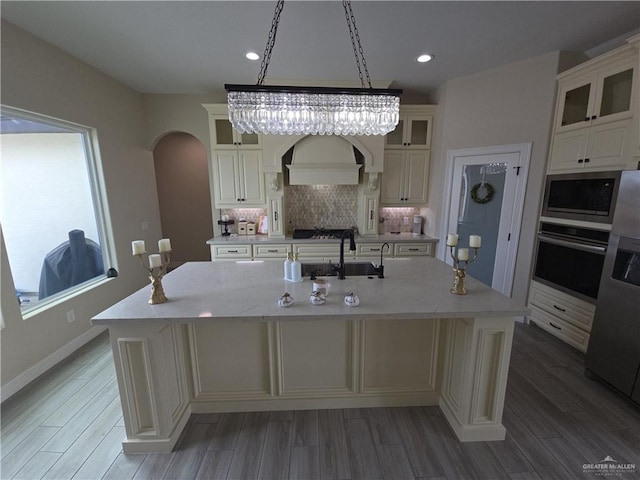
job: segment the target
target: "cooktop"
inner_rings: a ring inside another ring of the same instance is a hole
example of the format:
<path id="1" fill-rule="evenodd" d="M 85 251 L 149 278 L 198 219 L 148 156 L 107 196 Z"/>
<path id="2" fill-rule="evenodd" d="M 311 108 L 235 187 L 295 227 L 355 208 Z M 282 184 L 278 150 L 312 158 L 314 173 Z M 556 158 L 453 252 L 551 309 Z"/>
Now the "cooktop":
<path id="1" fill-rule="evenodd" d="M 333 229 L 315 228 L 313 229 L 294 229 L 293 234 L 293 239 L 340 239 L 340 238 L 344 231 L 349 229 Z"/>

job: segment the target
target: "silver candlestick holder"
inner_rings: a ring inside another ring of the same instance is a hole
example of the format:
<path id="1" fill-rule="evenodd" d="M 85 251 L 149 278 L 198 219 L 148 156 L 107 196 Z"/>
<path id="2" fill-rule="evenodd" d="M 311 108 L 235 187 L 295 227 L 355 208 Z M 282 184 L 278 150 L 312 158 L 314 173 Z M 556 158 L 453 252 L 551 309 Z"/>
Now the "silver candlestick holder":
<path id="1" fill-rule="evenodd" d="M 478 258 L 478 253 L 479 247 L 472 247 L 474 252 L 471 259 L 468 258 L 468 249 L 459 249 L 457 255 L 455 252 L 455 246 L 449 245 L 450 253 L 454 263 L 454 280 L 450 292 L 457 295 L 466 295 L 467 293 L 465 286 L 466 268 Z M 460 259 L 460 250 L 464 251 L 466 258 Z"/>

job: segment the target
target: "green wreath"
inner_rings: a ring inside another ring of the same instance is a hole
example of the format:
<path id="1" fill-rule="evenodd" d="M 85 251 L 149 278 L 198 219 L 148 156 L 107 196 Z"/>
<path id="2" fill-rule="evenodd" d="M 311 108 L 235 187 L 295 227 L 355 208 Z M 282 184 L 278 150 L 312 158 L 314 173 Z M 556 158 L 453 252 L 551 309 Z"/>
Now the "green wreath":
<path id="1" fill-rule="evenodd" d="M 472 187 L 470 195 L 472 200 L 476 203 L 480 204 L 484 204 L 490 202 L 493 198 L 495 194 L 495 188 L 489 183 L 477 183 Z M 478 192 L 483 186 L 486 193 L 483 197 L 478 196 Z"/>

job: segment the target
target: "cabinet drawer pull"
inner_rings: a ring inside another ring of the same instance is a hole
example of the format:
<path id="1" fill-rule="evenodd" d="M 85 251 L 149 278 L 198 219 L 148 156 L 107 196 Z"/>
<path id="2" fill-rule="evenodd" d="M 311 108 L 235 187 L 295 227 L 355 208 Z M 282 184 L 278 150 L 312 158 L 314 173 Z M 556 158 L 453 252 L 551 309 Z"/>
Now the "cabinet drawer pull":
<path id="1" fill-rule="evenodd" d="M 410 248 L 407 250 L 412 251 L 419 251 L 419 248 Z"/>
<path id="2" fill-rule="evenodd" d="M 554 308 L 562 312 L 566 312 L 566 309 L 561 308 L 554 304 L 553 307 Z"/>
<path id="3" fill-rule="evenodd" d="M 239 251 L 237 250 L 229 250 L 226 252 L 231 253 L 239 253 Z"/>
<path id="4" fill-rule="evenodd" d="M 562 330 L 562 328 L 558 326 L 557 326 L 551 322 L 549 322 L 550 326 L 558 330 Z"/>
<path id="5" fill-rule="evenodd" d="M 380 248 L 371 248 L 370 251 L 374 251 L 375 252 L 380 251 Z"/>
<path id="6" fill-rule="evenodd" d="M 268 249 L 267 252 L 270 253 L 278 253 L 278 250 L 276 249 Z"/>

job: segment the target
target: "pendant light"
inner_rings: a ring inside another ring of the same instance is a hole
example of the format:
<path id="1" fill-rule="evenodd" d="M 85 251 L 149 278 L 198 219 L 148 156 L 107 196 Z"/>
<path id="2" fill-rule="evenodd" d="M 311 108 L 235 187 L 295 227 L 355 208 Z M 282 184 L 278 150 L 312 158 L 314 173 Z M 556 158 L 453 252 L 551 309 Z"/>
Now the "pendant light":
<path id="1" fill-rule="evenodd" d="M 398 122 L 401 89 L 373 89 L 354 17 L 349 0 L 342 0 L 362 88 L 311 87 L 291 86 L 266 86 L 264 82 L 275 42 L 280 16 L 284 7 L 284 0 L 278 0 L 263 57 L 257 85 L 224 84 L 228 97 L 229 118 L 234 128 L 242 133 L 346 135 L 385 135 L 394 129 Z M 366 86 L 362 70 L 366 76 Z"/>

